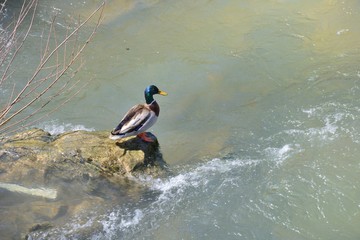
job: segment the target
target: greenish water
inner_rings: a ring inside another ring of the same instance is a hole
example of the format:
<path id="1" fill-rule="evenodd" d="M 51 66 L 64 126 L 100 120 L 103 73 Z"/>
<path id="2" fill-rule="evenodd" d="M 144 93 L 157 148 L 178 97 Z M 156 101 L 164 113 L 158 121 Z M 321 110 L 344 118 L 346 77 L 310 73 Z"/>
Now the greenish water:
<path id="1" fill-rule="evenodd" d="M 173 176 L 162 179 L 155 179 L 148 176 L 133 179 L 134 186 L 140 184 L 148 187 L 141 198 L 106 209 L 100 209 L 78 219 L 73 219 L 62 227 L 36 235 L 38 239 L 58 238 L 82 239 L 81 231 L 97 224 L 101 226 L 86 236 L 96 239 L 360 239 L 360 120 L 360 31 L 358 25 L 360 21 L 360 1 L 299 1 L 295 0 L 253 1 L 108 1 L 103 23 L 93 41 L 86 51 L 86 64 L 77 77 L 94 80 L 71 103 L 38 126 L 57 132 L 75 128 L 96 129 L 112 129 L 131 106 L 144 101 L 143 91 L 150 83 L 169 93 L 168 97 L 156 96 L 161 109 L 160 118 L 151 131 L 158 137 L 166 161 L 174 172 Z M 77 2 L 73 1 L 42 1 L 38 17 L 43 20 L 55 9 L 65 16 L 75 14 L 86 16 L 96 5 L 96 1 Z"/>

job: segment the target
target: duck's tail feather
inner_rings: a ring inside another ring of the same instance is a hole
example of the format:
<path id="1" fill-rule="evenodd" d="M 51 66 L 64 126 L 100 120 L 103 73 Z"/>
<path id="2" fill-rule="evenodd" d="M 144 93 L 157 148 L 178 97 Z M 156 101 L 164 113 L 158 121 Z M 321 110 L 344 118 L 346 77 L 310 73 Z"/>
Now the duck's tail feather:
<path id="1" fill-rule="evenodd" d="M 114 134 L 112 130 L 109 136 L 110 139 L 115 140 L 119 139 L 124 137 L 124 135 Z"/>
<path id="2" fill-rule="evenodd" d="M 121 130 L 122 126 L 123 128 L 124 123 L 122 122 L 120 122 L 116 128 L 112 131 L 111 132 L 112 135 L 117 135 L 119 130 Z"/>

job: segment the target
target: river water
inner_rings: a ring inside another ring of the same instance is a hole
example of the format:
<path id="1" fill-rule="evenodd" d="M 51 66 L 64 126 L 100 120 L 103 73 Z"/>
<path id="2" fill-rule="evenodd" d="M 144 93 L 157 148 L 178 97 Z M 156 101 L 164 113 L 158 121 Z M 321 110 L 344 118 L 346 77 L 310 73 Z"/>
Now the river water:
<path id="1" fill-rule="evenodd" d="M 134 185 L 144 186 L 143 194 L 137 199 L 103 209 L 105 205 L 84 216 L 70 220 L 62 226 L 36 235 L 40 239 L 85 239 L 80 230 L 93 229 L 87 232 L 86 239 L 335 239 L 360 239 L 360 31 L 360 2 L 356 0 L 337 1 L 333 0 L 255 0 L 189 1 L 119 0 L 108 1 L 103 22 L 95 38 L 86 50 L 86 64 L 76 77 L 93 80 L 71 103 L 38 125 L 54 133 L 77 128 L 92 130 L 112 129 L 131 105 L 143 102 L 143 91 L 150 83 L 169 93 L 167 97 L 155 96 L 161 108 L 160 118 L 151 131 L 158 137 L 165 160 L 174 174 L 163 178 L 153 178 L 146 175 L 131 179 Z M 45 19 L 51 13 L 86 16 L 96 7 L 97 1 L 49 1 L 41 1 L 38 18 Z"/>

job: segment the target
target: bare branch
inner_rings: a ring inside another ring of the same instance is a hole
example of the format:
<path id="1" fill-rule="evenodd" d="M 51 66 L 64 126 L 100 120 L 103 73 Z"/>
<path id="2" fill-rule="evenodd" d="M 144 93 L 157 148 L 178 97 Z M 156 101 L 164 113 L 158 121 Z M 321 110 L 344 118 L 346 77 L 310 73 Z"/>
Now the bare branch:
<path id="1" fill-rule="evenodd" d="M 16 32 L 19 27 L 23 21 L 25 17 L 29 12 L 33 6 L 34 4 L 34 9 L 31 17 L 31 21 L 27 30 L 21 42 L 21 43 L 16 49 L 4 72 L 2 77 L 0 80 L 0 86 L 6 78 L 7 73 L 17 54 L 22 47 L 31 29 L 35 15 L 36 10 L 37 6 L 37 0 L 33 0 L 27 5 L 25 5 L 25 0 L 24 2 L 21 9 L 20 16 L 18 19 L 17 23 L 16 23 L 13 31 L 10 36 L 12 37 L 8 41 L 8 43 L 13 44 L 13 42 L 16 36 Z M 8 54 L 10 50 L 10 49 L 6 51 L 5 58 L 4 58 L 1 63 L 2 64 Z M 3 117 L 1 116 L 0 116 L 1 119 Z"/>
<path id="2" fill-rule="evenodd" d="M 82 86 L 77 92 L 71 93 L 79 83 L 80 79 L 71 84 L 70 83 L 83 64 L 81 60 L 81 55 L 86 47 L 92 39 L 98 28 L 102 19 L 104 1 L 100 6 L 91 13 L 82 23 L 80 19 L 78 24 L 71 32 L 67 27 L 65 37 L 59 42 L 55 27 L 55 16 L 52 20 L 47 38 L 41 52 L 39 64 L 21 89 L 17 91 L 14 83 L 12 92 L 8 98 L 8 101 L 5 106 L 0 108 L 0 134 L 8 133 L 17 130 L 19 126 L 24 127 L 30 124 L 28 120 L 37 115 L 37 119 L 31 122 L 37 121 L 57 110 L 75 96 L 87 83 Z M 10 69 L 21 48 L 28 37 L 34 21 L 37 0 L 31 0 L 31 5 L 23 5 L 19 15 L 18 19 L 14 25 L 14 29 L 9 39 L 13 40 L 17 38 L 17 30 L 26 16 L 33 9 L 29 25 L 26 30 L 25 34 L 20 38 L 21 42 L 15 49 L 12 56 L 7 65 L 0 80 L 0 85 L 8 78 Z M 98 13 L 100 13 L 95 26 L 85 41 L 81 42 L 79 32 L 91 18 L 92 18 Z M 65 94 L 71 94 L 71 96 L 54 108 L 41 116 L 39 114 L 43 109 L 60 96 Z M 61 87 L 58 86 L 67 72 L 69 72 L 73 65 L 80 60 L 80 65 L 72 71 L 72 75 L 68 79 Z M 25 111 L 31 107 L 36 102 L 38 107 L 32 108 L 30 113 L 24 115 Z M 68 50 L 68 44 L 73 41 L 73 45 L 69 54 Z M 56 63 L 51 65 L 51 60 Z M 6 57 L 9 50 L 6 50 Z M 50 46 L 54 44 L 54 49 Z"/>

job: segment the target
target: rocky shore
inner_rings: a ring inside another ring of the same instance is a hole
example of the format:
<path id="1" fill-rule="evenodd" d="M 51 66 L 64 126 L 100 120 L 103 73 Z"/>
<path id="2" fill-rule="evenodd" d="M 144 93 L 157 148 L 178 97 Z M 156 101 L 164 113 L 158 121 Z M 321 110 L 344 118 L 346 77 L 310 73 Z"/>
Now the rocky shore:
<path id="1" fill-rule="evenodd" d="M 12 136 L 0 139 L 0 205 L 4 206 L 1 211 L 0 230 L 4 236 L 12 238 L 22 238 L 29 232 L 43 230 L 66 221 L 67 218 L 75 215 L 84 210 L 90 209 L 96 205 L 104 203 L 108 200 L 120 201 L 124 196 L 137 198 L 136 189 L 127 185 L 128 175 L 146 174 L 158 176 L 166 173 L 166 164 L 163 159 L 156 137 L 148 133 L 154 140 L 151 144 L 134 137 L 126 138 L 115 141 L 108 138 L 109 133 L 105 131 L 86 132 L 82 131 L 67 132 L 59 135 L 52 135 L 40 129 L 31 129 Z"/>

